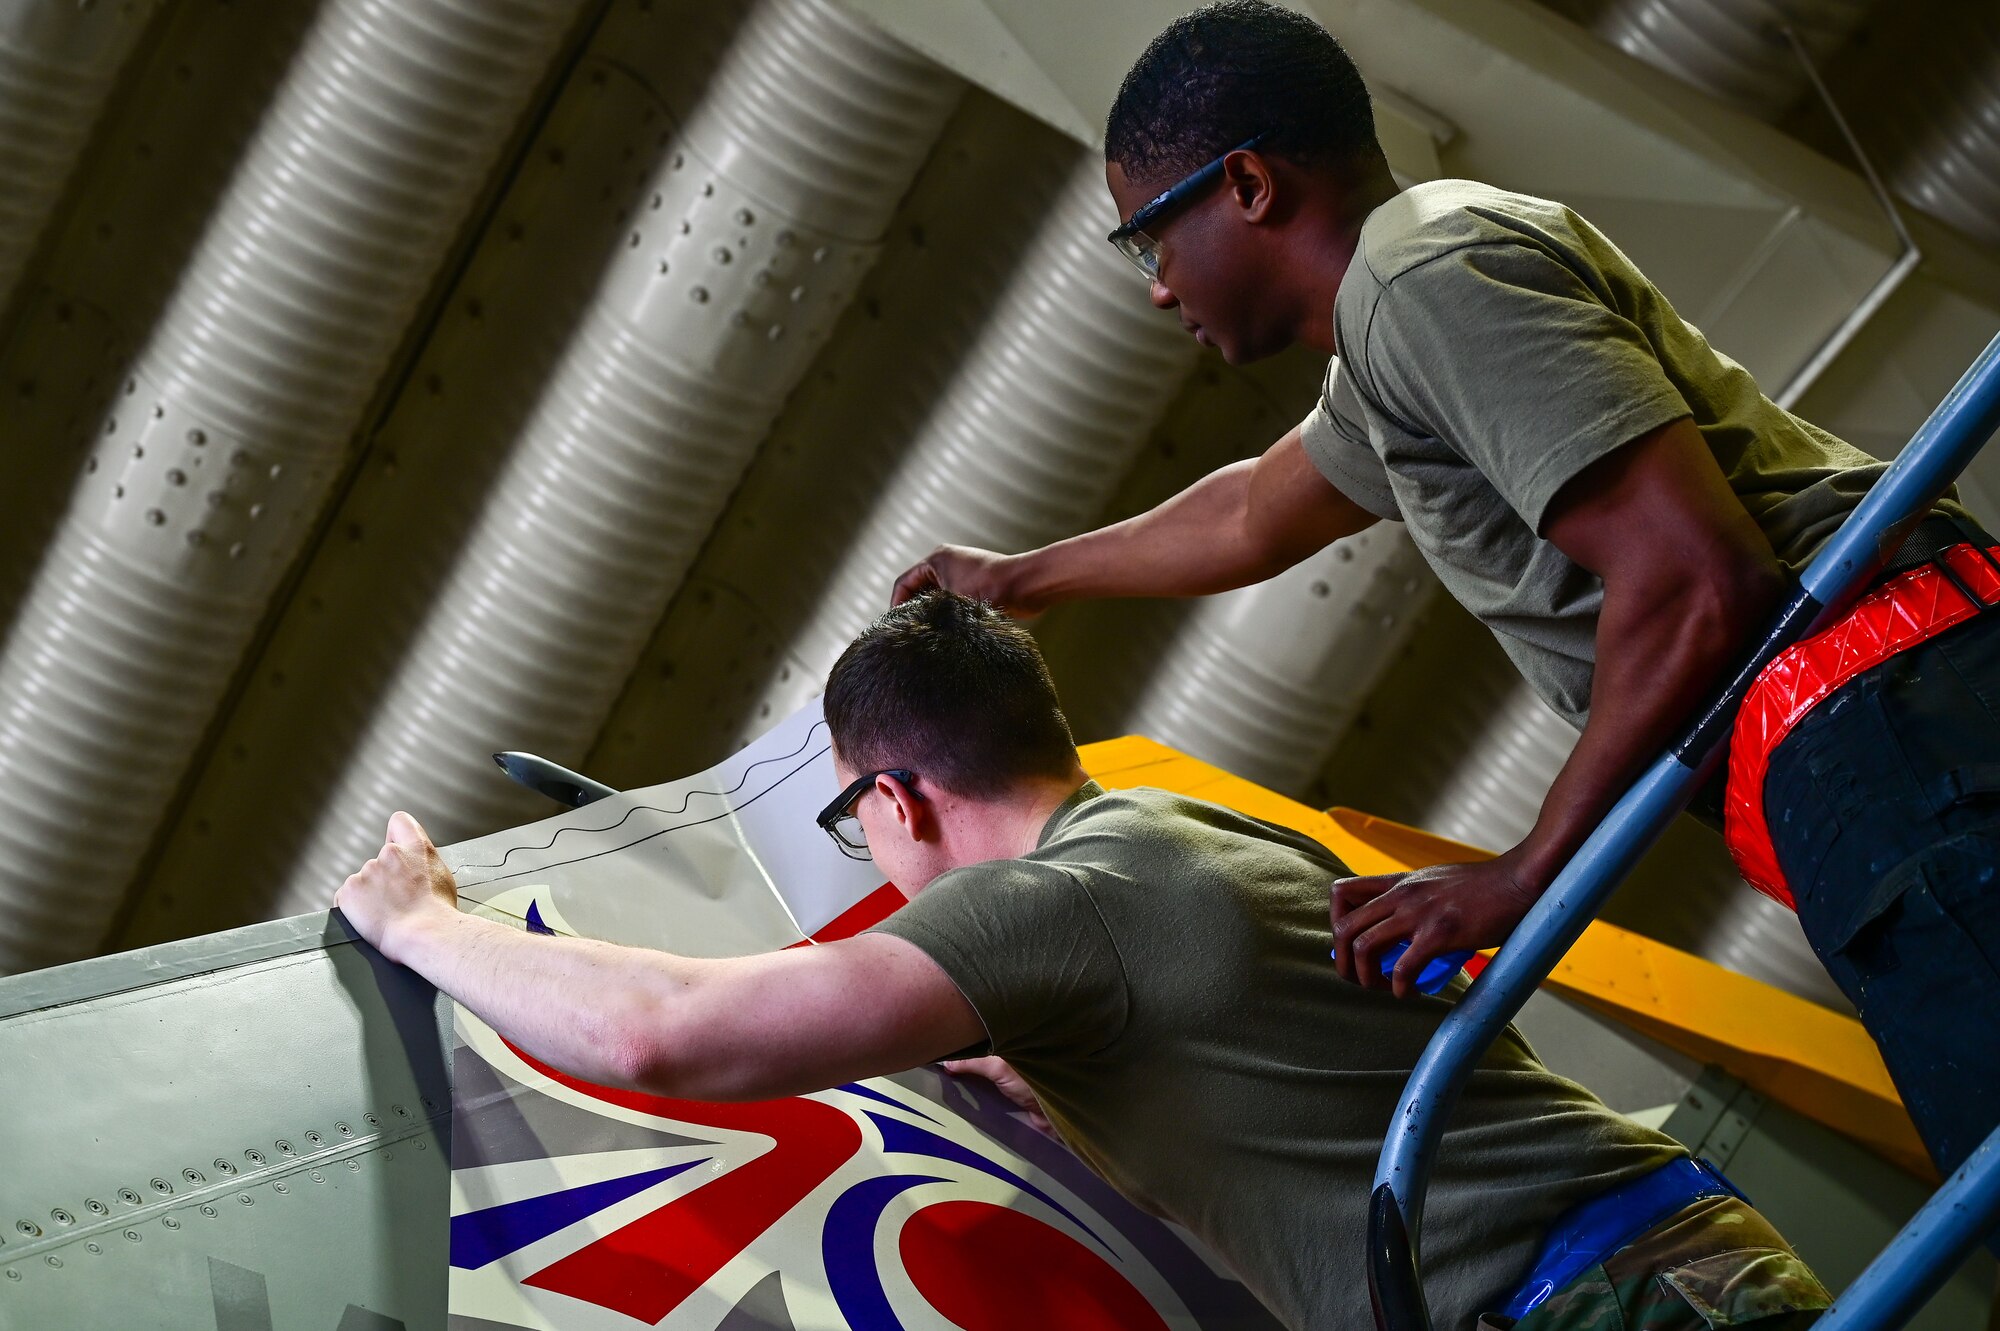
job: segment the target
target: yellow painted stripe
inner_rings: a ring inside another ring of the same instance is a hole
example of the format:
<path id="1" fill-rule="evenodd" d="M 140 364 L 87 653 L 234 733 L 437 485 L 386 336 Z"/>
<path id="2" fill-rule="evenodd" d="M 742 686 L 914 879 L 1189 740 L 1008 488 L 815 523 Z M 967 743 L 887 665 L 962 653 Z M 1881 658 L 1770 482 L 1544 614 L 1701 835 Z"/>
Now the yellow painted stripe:
<path id="1" fill-rule="evenodd" d="M 1604 1012 L 1652 1039 L 1729 1072 L 1763 1095 L 1857 1140 L 1921 1178 L 1936 1177 L 1874 1046 L 1859 1022 L 1687 953 L 1600 921 L 1593 923 L 1544 984 L 1550 990 Z M 1107 788 L 1152 786 L 1208 800 L 1313 836 L 1360 874 L 1398 872 L 1430 864 L 1489 858 L 1491 853 L 1351 809 L 1317 810 L 1148 739 L 1128 736 L 1083 747 L 1085 769 Z"/>

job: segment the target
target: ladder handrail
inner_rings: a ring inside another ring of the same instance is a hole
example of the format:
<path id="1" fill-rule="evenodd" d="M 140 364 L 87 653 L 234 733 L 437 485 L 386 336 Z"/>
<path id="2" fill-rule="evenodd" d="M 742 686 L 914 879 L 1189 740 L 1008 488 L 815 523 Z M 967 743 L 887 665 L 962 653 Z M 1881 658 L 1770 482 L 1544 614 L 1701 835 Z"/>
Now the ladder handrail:
<path id="1" fill-rule="evenodd" d="M 2000 1222 L 2000 1127 L 1963 1163 L 1851 1284 L 1816 1325 L 1815 1331 L 1874 1331 L 1903 1325 L 1971 1252 Z"/>
<path id="2" fill-rule="evenodd" d="M 1720 759 L 1723 739 L 1749 682 L 1783 647 L 1843 612 L 2000 425 L 2000 337 L 1996 335 L 1800 577 L 1800 585 L 1750 659 L 1675 748 L 1656 761 L 1606 815 L 1437 1030 L 1414 1069 L 1388 1131 L 1376 1174 L 1368 1244 L 1368 1278 L 1379 1331 L 1431 1331 L 1421 1286 L 1420 1239 L 1424 1194 L 1443 1126 L 1462 1087 L 1491 1043 L 1583 931 L 1613 890 L 1673 819 Z M 1956 1194 L 1977 1188 L 1985 1173 L 1956 1174 L 1938 1193 L 1948 1207 Z M 2000 1154 L 1982 1148 L 1992 1192 L 2000 1205 Z M 1851 1287 L 1848 1298 L 1866 1298 L 1887 1253 Z M 1850 1318 L 1839 1325 L 1852 1331 L 1889 1325 Z"/>

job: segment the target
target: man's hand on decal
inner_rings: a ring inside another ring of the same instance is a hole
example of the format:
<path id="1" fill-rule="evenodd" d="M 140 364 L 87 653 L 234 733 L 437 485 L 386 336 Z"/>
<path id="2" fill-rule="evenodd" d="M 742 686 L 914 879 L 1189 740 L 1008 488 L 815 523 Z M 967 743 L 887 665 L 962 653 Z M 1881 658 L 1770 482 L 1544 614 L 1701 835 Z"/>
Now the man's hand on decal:
<path id="1" fill-rule="evenodd" d="M 982 1077 L 992 1083 L 1002 1096 L 1021 1110 L 1030 1126 L 1052 1138 L 1056 1136 L 1053 1126 L 1033 1090 L 1004 1059 L 996 1056 L 943 1061 L 943 1068 L 953 1075 Z"/>
<path id="2" fill-rule="evenodd" d="M 927 590 L 940 588 L 987 602 L 1017 618 L 1029 618 L 1047 609 L 1022 597 L 1013 576 L 1018 557 L 970 547 L 943 544 L 899 576 L 892 589 L 892 605 L 898 605 Z"/>
<path id="3" fill-rule="evenodd" d="M 456 881 L 425 832 L 412 816 L 399 810 L 389 819 L 384 847 L 336 890 L 335 904 L 355 930 L 393 961 L 403 962 L 401 943 L 411 927 L 428 918 L 457 912 Z"/>
<path id="4" fill-rule="evenodd" d="M 1390 987 L 1397 998 L 1410 997 L 1425 966 L 1445 953 L 1499 946 L 1540 895 L 1541 886 L 1525 880 L 1513 854 L 1482 862 L 1432 866 L 1403 874 L 1348 878 L 1334 883 L 1330 907 L 1336 969 L 1341 976 L 1368 989 Z M 1380 972 L 1381 957 L 1405 938 L 1411 943 L 1387 978 Z"/>

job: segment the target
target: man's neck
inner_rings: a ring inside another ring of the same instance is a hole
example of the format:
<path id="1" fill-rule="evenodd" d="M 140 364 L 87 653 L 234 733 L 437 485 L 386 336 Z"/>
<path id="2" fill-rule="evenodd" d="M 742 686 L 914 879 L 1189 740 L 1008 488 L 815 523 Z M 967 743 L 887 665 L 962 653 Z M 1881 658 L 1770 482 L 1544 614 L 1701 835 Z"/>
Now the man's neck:
<path id="1" fill-rule="evenodd" d="M 1300 322 L 1295 332 L 1298 340 L 1329 354 L 1337 353 L 1333 316 L 1338 290 L 1358 251 L 1361 229 L 1374 210 L 1401 191 L 1385 167 L 1330 195 L 1325 201 L 1320 225 L 1313 228 L 1295 266 L 1304 298 L 1300 304 Z"/>
<path id="2" fill-rule="evenodd" d="M 992 860 L 1018 858 L 1038 848 L 1043 830 L 1057 809 L 1090 778 L 1079 768 L 1066 776 L 1025 781 L 996 798 L 958 803 L 949 813 L 952 858 L 962 865 Z"/>

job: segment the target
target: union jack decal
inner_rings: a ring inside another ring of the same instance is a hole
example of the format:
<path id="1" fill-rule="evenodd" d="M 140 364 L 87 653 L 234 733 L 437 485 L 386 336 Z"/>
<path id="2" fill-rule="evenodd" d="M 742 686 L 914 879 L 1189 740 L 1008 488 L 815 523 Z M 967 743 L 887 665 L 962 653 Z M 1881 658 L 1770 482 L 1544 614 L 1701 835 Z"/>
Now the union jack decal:
<path id="1" fill-rule="evenodd" d="M 1028 1127 L 985 1085 L 923 1070 L 801 1097 L 753 1104 L 702 1104 L 592 1086 L 544 1067 L 462 1014 L 457 1065 L 459 1108 L 454 1130 L 451 1302 L 454 1331 L 655 1326 L 743 1331 L 753 1328 L 1051 1328 L 1263 1327 L 1273 1325 L 1250 1296 L 1174 1229 L 1134 1209 L 1062 1147 Z"/>
<path id="2" fill-rule="evenodd" d="M 456 1019 L 450 1295 L 451 1331 L 626 1331 L 640 1325 L 699 1331 L 895 1331 L 955 1327 L 978 1331 L 1276 1327 L 1258 1303 L 1185 1233 L 1136 1209 L 1063 1147 L 1029 1126 L 986 1083 L 923 1069 L 804 1096 L 751 1104 L 707 1104 L 591 1085 L 536 1061 L 461 1008 Z M 834 781 L 815 704 L 715 770 L 449 849 L 469 906 L 539 933 L 578 933 L 714 956 L 745 947 L 807 946 L 862 931 L 904 900 L 866 864 L 840 856 L 810 822 Z"/>

